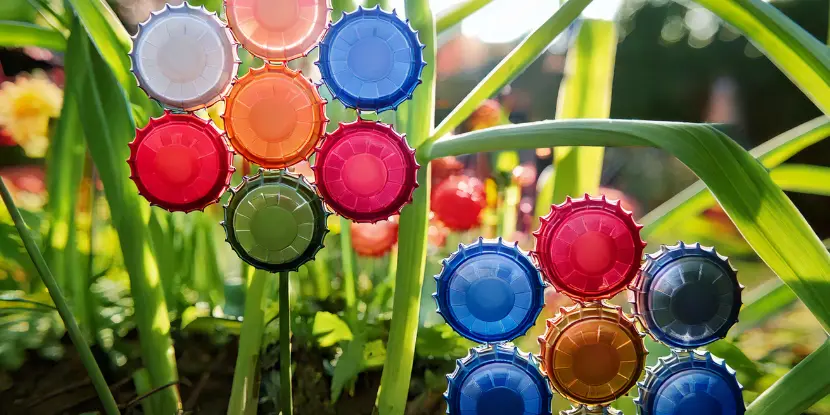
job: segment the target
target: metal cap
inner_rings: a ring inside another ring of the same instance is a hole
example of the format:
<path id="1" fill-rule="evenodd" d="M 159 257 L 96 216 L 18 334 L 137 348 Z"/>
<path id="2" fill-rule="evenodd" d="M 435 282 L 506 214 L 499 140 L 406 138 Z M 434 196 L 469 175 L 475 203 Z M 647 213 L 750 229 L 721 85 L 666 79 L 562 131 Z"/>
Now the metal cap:
<path id="1" fill-rule="evenodd" d="M 623 412 L 615 409 L 609 406 L 595 405 L 585 405 L 581 404 L 573 407 L 571 409 L 567 410 L 560 411 L 560 415 L 623 415 Z"/>
<path id="2" fill-rule="evenodd" d="M 593 198 L 586 194 L 583 198 L 575 199 L 568 197 L 564 203 L 553 206 L 549 214 L 541 218 L 540 228 L 532 234 L 536 237 L 535 247 L 531 254 L 545 276 L 558 291 L 578 301 L 592 301 L 610 298 L 627 287 L 638 271 L 645 242 L 640 238 L 639 231 L 642 226 L 634 221 L 632 215 L 621 207 L 619 201 L 609 201 L 605 197 Z"/>
<path id="3" fill-rule="evenodd" d="M 569 308 L 561 308 L 556 317 L 548 320 L 545 334 L 540 337 L 542 369 L 546 373 L 553 388 L 566 398 L 574 402 L 595 405 L 609 403 L 627 393 L 635 384 L 644 368 L 646 352 L 643 340 L 644 335 L 638 331 L 632 319 L 628 318 L 620 308 L 600 303 L 595 303 L 588 306 L 577 305 Z"/>
<path id="4" fill-rule="evenodd" d="M 551 415 L 552 391 L 538 368 L 536 360 L 531 354 L 522 354 L 516 347 L 498 346 L 473 348 L 467 357 L 458 360 L 456 368 L 453 373 L 447 376 L 448 388 L 444 396 L 448 405 L 447 413 L 453 415 L 500 415 L 511 414 L 534 415 Z"/>
<path id="5" fill-rule="evenodd" d="M 421 73 L 426 63 L 423 59 L 423 45 L 419 42 L 417 34 L 411 26 L 399 18 L 394 12 L 388 13 L 377 7 L 368 9 L 360 8 L 351 13 L 344 13 L 341 19 L 331 26 L 320 44 L 319 59 L 316 63 L 320 69 L 323 80 L 333 95 L 347 107 L 380 112 L 395 108 L 412 95 L 420 80 Z"/>
<path id="6" fill-rule="evenodd" d="M 266 65 L 257 69 L 252 69 L 235 83 L 228 97 L 223 117 L 230 142 L 242 156 L 264 168 L 285 168 L 308 158 L 323 135 L 328 120 L 325 115 L 324 102 L 313 84 L 299 72 L 290 69 L 283 65 Z"/>
<path id="7" fill-rule="evenodd" d="M 497 241 L 485 241 L 480 237 L 478 242 L 467 246 L 459 245 L 459 250 L 443 261 L 443 270 L 435 278 L 437 282 L 437 292 L 433 295 L 437 304 L 437 311 L 456 332 L 468 339 L 483 343 L 495 343 L 509 341 L 527 332 L 534 324 L 544 305 L 544 283 L 529 258 L 518 247 L 517 243 L 510 245 L 504 243 L 500 237 Z"/>
<path id="8" fill-rule="evenodd" d="M 661 246 L 661 251 L 648 256 L 640 274 L 633 285 L 635 314 L 655 339 L 671 347 L 687 349 L 703 346 L 726 336 L 727 332 L 737 321 L 741 305 L 741 292 L 743 287 L 738 283 L 736 271 L 729 263 L 727 258 L 718 254 L 713 248 L 702 247 L 699 243 L 688 245 L 681 243 L 672 247 Z"/>
<path id="9" fill-rule="evenodd" d="M 232 163 L 233 154 L 223 136 L 211 122 L 189 114 L 177 114 L 166 112 L 162 117 L 151 119 L 144 128 L 136 130 L 136 138 L 129 144 L 130 154 L 128 161 L 131 172 L 130 178 L 134 181 L 140 194 L 152 204 L 167 210 L 189 212 L 195 210 L 201 210 L 209 204 L 217 202 L 228 187 L 234 169 Z"/>
<path id="10" fill-rule="evenodd" d="M 235 188 L 231 189 L 232 195 L 225 207 L 224 220 L 222 224 L 225 229 L 227 241 L 238 255 L 246 262 L 257 268 L 272 272 L 293 271 L 314 258 L 316 254 L 323 246 L 323 240 L 328 231 L 326 224 L 328 213 L 313 187 L 302 176 L 298 176 L 282 171 L 261 170 L 256 176 L 246 178 Z"/>
<path id="11" fill-rule="evenodd" d="M 417 185 L 417 171 L 419 166 L 415 159 L 414 151 L 399 134 L 386 124 L 358 119 L 354 123 L 342 124 L 332 133 L 327 135 L 316 154 L 314 169 L 318 188 L 326 203 L 337 213 L 356 222 L 377 222 L 398 214 L 403 206 L 412 201 L 412 195 Z"/>
<path id="12" fill-rule="evenodd" d="M 270 61 L 287 61 L 307 55 L 319 42 L 330 20 L 330 9 L 329 2 L 325 0 L 224 0 L 229 26 L 234 36 L 246 50 L 257 56 Z"/>
<path id="13" fill-rule="evenodd" d="M 212 105 L 227 93 L 239 65 L 235 43 L 225 24 L 214 13 L 210 13 L 203 7 L 193 7 L 185 3 L 178 6 L 165 5 L 163 9 L 152 13 L 148 20 L 140 24 L 136 35 L 132 38 L 133 44 L 130 54 L 132 69 L 140 87 L 151 97 L 170 108 L 192 111 Z"/>
<path id="14" fill-rule="evenodd" d="M 641 415 L 680 415 L 695 414 L 718 415 L 743 415 L 746 410 L 741 391 L 742 387 L 735 377 L 735 371 L 728 367 L 723 360 L 713 356 L 709 352 L 681 351 L 660 359 L 656 365 L 647 369 L 644 381 L 639 384 L 639 396 L 635 401 Z"/>

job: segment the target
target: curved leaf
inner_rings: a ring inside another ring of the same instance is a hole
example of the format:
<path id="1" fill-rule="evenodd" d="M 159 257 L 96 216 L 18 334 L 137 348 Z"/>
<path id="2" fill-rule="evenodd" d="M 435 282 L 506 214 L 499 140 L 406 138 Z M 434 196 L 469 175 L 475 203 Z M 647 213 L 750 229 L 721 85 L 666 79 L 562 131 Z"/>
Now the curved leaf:
<path id="1" fill-rule="evenodd" d="M 760 0 L 698 0 L 696 1 L 742 32 L 777 65 L 779 69 L 793 81 L 825 114 L 830 114 L 830 48 L 821 42 L 766 1 Z"/>
<path id="2" fill-rule="evenodd" d="M 66 38 L 58 31 L 33 24 L 13 21 L 0 21 L 0 47 L 8 47 L 12 48 L 17 47 L 34 46 L 63 52 L 66 48 Z"/>
<path id="3" fill-rule="evenodd" d="M 706 184 L 752 248 L 784 282 L 788 284 L 826 329 L 830 329 L 830 254 L 786 195 L 775 185 L 764 166 L 727 136 L 710 125 L 622 120 L 564 120 L 560 121 L 548 121 L 487 129 L 438 140 L 432 147 L 423 150 L 433 157 L 512 149 L 581 145 L 586 146 L 644 146 L 660 148 L 672 154 L 688 166 Z"/>
<path id="4" fill-rule="evenodd" d="M 830 378 L 827 374 L 827 369 L 830 365 L 830 341 L 828 341 L 802 361 L 781 378 L 750 404 L 745 415 L 794 415 L 801 414 L 819 400 L 830 393 Z"/>
<path id="5" fill-rule="evenodd" d="M 436 18 L 436 29 L 437 33 L 441 33 L 461 22 L 461 21 L 482 8 L 492 2 L 492 0 L 467 0 L 442 13 L 442 14 Z"/>

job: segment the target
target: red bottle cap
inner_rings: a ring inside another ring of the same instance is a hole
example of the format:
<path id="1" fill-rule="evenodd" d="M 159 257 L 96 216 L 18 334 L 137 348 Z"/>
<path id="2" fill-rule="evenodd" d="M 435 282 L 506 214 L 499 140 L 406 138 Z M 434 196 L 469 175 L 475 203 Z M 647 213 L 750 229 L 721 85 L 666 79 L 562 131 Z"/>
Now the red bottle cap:
<path id="1" fill-rule="evenodd" d="M 412 195 L 417 185 L 417 171 L 419 167 L 415 159 L 414 150 L 410 148 L 402 136 L 397 133 L 388 125 L 360 119 L 353 123 L 340 125 L 338 129 L 324 139 L 322 146 L 318 148 L 314 167 L 318 188 L 324 200 L 337 213 L 356 222 L 375 222 L 386 219 L 398 213 L 404 205 L 412 200 Z"/>
<path id="2" fill-rule="evenodd" d="M 144 196 L 150 203 L 170 211 L 182 211 L 186 212 L 202 209 L 209 204 L 216 202 L 227 188 L 234 169 L 232 165 L 233 154 L 223 136 L 210 122 L 189 114 L 177 114 L 166 112 L 162 117 L 151 120 L 144 128 L 136 130 L 136 139 L 129 144 L 131 152 L 128 162 L 131 170 L 131 179 L 135 182 L 140 194 Z"/>
<path id="3" fill-rule="evenodd" d="M 562 204 L 552 206 L 552 211 L 541 219 L 541 226 L 534 234 L 537 243 L 531 254 L 544 274 L 557 290 L 579 301 L 589 301 L 610 298 L 625 288 L 635 276 L 639 268 L 645 244 L 640 237 L 639 230 L 643 226 L 636 223 L 630 213 L 621 208 L 618 201 L 609 201 L 604 197 L 593 199 L 586 194 L 584 198 L 576 199 L 569 198 Z"/>

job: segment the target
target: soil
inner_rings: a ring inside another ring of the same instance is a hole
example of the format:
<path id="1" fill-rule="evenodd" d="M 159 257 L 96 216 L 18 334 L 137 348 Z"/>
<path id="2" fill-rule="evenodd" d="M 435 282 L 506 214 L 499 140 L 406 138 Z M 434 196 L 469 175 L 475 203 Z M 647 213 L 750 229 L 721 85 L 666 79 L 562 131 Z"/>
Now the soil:
<path id="1" fill-rule="evenodd" d="M 25 363 L 18 371 L 0 373 L 0 414 L 15 415 L 73 415 L 102 412 L 96 393 L 77 354 L 66 337 L 63 342 L 66 350 L 63 360 L 55 361 L 46 359 L 33 352 L 27 354 Z M 231 387 L 238 343 L 234 337 L 224 344 L 218 344 L 205 336 L 198 335 L 175 339 L 180 381 L 178 385 L 186 414 L 217 415 L 226 413 Z M 329 351 L 298 348 L 293 348 L 293 363 L 294 367 L 293 388 L 295 415 L 372 415 L 381 374 L 379 370 L 362 373 L 355 382 L 353 393 L 344 392 L 334 406 L 330 400 L 330 375 L 326 374 L 323 362 L 331 356 Z M 143 414 L 140 403 L 135 402 L 137 395 L 132 380 L 133 367 L 111 368 L 106 355 L 99 350 L 93 350 L 114 395 L 124 414 Z M 445 408 L 440 392 L 426 390 L 422 376 L 427 369 L 440 370 L 435 363 L 416 361 L 407 415 L 444 414 Z M 272 404 L 260 402 L 259 414 L 276 414 Z M 260 374 L 264 378 L 269 376 L 266 369 Z M 263 390 L 259 396 L 263 402 Z"/>

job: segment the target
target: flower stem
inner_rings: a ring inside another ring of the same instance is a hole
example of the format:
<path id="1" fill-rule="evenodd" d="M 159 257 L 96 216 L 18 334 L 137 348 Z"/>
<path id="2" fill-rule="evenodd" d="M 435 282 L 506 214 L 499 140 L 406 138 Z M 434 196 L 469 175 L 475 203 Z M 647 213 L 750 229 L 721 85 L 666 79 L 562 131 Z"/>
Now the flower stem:
<path id="1" fill-rule="evenodd" d="M 92 382 L 98 394 L 107 415 L 121 414 L 114 398 L 101 371 L 96 362 L 88 344 L 74 317 L 66 300 L 62 294 L 56 281 L 46 263 L 38 247 L 14 203 L 4 181 L 0 178 L 0 194 L 11 216 L 25 247 L 52 299 L 66 327 L 67 331 Z"/>
<path id="2" fill-rule="evenodd" d="M 293 415 L 291 367 L 291 358 L 290 325 L 291 319 L 290 315 L 289 284 L 289 272 L 285 271 L 280 273 L 279 291 L 280 345 L 280 404 L 282 408 L 282 415 Z"/>

